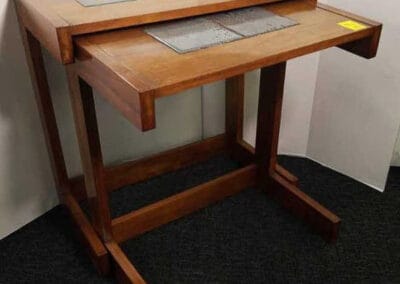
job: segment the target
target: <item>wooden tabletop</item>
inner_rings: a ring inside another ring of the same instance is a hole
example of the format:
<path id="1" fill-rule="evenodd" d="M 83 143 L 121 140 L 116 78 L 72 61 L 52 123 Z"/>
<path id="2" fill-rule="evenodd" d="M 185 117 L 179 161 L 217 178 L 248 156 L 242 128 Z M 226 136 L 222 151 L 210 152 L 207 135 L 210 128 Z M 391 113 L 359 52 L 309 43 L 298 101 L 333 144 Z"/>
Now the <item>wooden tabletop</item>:
<path id="1" fill-rule="evenodd" d="M 187 88 L 222 79 L 293 58 L 298 56 L 362 37 L 372 33 L 373 29 L 369 25 L 367 29 L 356 32 L 342 27 L 337 24 L 349 18 L 309 5 L 306 0 L 277 4 L 266 5 L 266 9 L 298 21 L 299 25 L 273 32 L 184 54 L 180 54 L 146 34 L 141 28 L 136 28 L 86 36 L 76 40 L 78 58 L 83 55 L 92 57 L 102 62 L 103 67 L 112 69 L 122 78 L 131 83 L 137 93 L 151 93 L 158 97 L 172 94 Z M 136 86 L 135 82 L 142 82 Z"/>
<path id="2" fill-rule="evenodd" d="M 215 0 L 135 0 L 89 7 L 85 7 L 74 0 L 22 0 L 21 1 L 28 2 L 37 7 L 45 6 L 47 10 L 52 11 L 62 19 L 75 30 L 98 31 L 101 27 L 98 26 L 101 25 L 108 29 L 119 28 L 127 25 L 121 22 L 128 22 L 128 25 L 145 23 L 154 22 L 162 20 L 179 18 L 208 13 L 271 2 L 276 2 L 280 0 Z"/>
<path id="3" fill-rule="evenodd" d="M 179 54 L 142 31 L 141 27 L 84 36 L 75 40 L 76 46 L 76 56 L 80 59 L 79 66 L 80 71 L 93 86 L 104 89 L 104 85 L 111 86 L 119 85 L 118 93 L 106 95 L 110 100 L 115 102 L 115 97 L 123 98 L 119 105 L 124 101 L 132 106 L 131 112 L 141 112 L 140 104 L 152 105 L 151 100 L 210 82 L 227 78 L 252 70 L 284 61 L 327 48 L 353 42 L 345 48 L 366 57 L 373 57 L 378 44 L 372 40 L 377 34 L 379 41 L 380 24 L 366 19 L 324 6 L 317 7 L 305 0 L 283 2 L 265 5 L 266 9 L 280 15 L 288 17 L 297 21 L 299 25 L 277 31 L 184 54 Z M 351 19 L 363 24 L 366 28 L 356 31 L 342 27 L 338 23 Z M 145 126 L 141 116 L 134 119 L 130 116 L 132 122 L 143 129 L 154 127 L 154 121 Z M 366 49 L 373 55 L 361 54 L 361 50 Z"/>
<path id="4" fill-rule="evenodd" d="M 73 63 L 73 49 L 72 40 L 73 36 L 108 30 L 134 26 L 150 23 L 193 16 L 262 4 L 280 1 L 283 0 L 137 0 L 103 5 L 90 7 L 85 7 L 75 0 L 15 0 L 21 21 L 26 28 L 31 31 L 52 54 L 56 58 L 64 64 Z"/>

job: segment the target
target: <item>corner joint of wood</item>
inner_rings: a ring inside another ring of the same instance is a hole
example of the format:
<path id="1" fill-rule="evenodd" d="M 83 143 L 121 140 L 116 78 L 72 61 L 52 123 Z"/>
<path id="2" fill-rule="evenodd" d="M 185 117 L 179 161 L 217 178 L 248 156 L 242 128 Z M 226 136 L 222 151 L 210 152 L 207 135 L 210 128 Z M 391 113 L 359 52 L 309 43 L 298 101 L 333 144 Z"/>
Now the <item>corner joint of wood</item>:
<path id="1" fill-rule="evenodd" d="M 141 131 L 148 131 L 156 128 L 156 124 L 155 105 L 155 99 L 153 94 L 151 93 L 141 93 L 140 96 L 140 107 L 141 115 L 140 113 L 141 120 L 140 127 Z"/>
<path id="2" fill-rule="evenodd" d="M 376 57 L 379 45 L 382 28 L 382 23 L 372 27 L 372 33 L 370 36 L 351 42 L 338 46 L 340 48 L 347 51 L 364 58 L 369 59 Z"/>

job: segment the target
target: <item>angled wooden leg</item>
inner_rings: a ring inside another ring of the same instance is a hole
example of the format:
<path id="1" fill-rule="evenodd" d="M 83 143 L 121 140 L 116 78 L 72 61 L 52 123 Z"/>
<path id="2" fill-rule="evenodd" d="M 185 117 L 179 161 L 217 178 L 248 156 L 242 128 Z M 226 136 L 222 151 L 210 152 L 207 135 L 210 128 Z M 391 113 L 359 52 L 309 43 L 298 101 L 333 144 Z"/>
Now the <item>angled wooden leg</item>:
<path id="1" fill-rule="evenodd" d="M 74 228 L 79 239 L 84 246 L 94 265 L 100 275 L 108 275 L 110 271 L 110 262 L 109 255 L 104 245 L 98 236 L 93 227 L 87 218 L 85 214 L 74 197 L 69 192 L 65 196 L 65 206 L 67 207 L 73 223 L 74 224 Z"/>
<path id="2" fill-rule="evenodd" d="M 108 254 L 104 246 L 90 224 L 76 201 L 70 193 L 70 181 L 68 177 L 57 124 L 45 68 L 40 43 L 24 26 L 20 25 L 27 60 L 34 89 L 36 101 L 39 112 L 47 146 L 48 153 L 50 158 L 54 180 L 60 200 L 67 209 L 77 230 L 78 235 L 82 242 L 86 247 L 93 262 L 100 274 L 104 275 L 108 274 L 109 268 L 109 263 Z"/>
<path id="3" fill-rule="evenodd" d="M 290 183 L 298 187 L 299 187 L 299 179 L 286 169 L 280 165 L 278 164 L 277 163 L 275 169 L 277 174 L 279 174 L 279 175 Z"/>
<path id="4" fill-rule="evenodd" d="M 108 193 L 104 185 L 104 168 L 100 143 L 92 88 L 76 74 L 72 66 L 68 66 L 67 69 L 71 100 L 74 116 L 76 130 L 79 146 L 82 165 L 85 178 L 85 186 L 90 207 L 92 219 L 95 229 L 105 242 L 112 238 L 111 231 L 111 222 Z"/>
<path id="5" fill-rule="evenodd" d="M 115 272 L 118 283 L 125 284 L 145 284 L 145 281 L 130 261 L 115 241 L 110 241 L 106 243 L 107 249 L 110 253 L 113 259 Z"/>
<path id="6" fill-rule="evenodd" d="M 254 162 L 255 157 L 254 152 L 254 148 L 245 141 L 243 139 L 244 100 L 245 80 L 245 75 L 243 74 L 226 79 L 226 135 L 228 151 L 233 159 L 242 163 L 243 164 L 249 164 Z M 295 185 L 298 185 L 298 178 L 276 163 L 276 171 L 289 182 Z"/>
<path id="7" fill-rule="evenodd" d="M 274 172 L 277 161 L 277 154 L 281 116 L 282 101 L 283 97 L 284 82 L 285 78 L 286 62 L 261 69 L 258 113 L 257 128 L 255 154 L 256 160 L 260 167 L 261 174 L 259 175 L 263 178 L 265 177 L 264 173 L 265 171 Z"/>
<path id="8" fill-rule="evenodd" d="M 69 181 L 64 158 L 57 124 L 45 68 L 42 53 L 41 46 L 38 40 L 27 30 L 21 25 L 21 33 L 25 49 L 26 56 L 29 68 L 36 101 L 47 146 L 48 153 L 50 158 L 52 171 L 59 197 L 61 202 L 63 202 L 63 195 L 68 189 L 69 185 Z"/>
<path id="9" fill-rule="evenodd" d="M 286 208 L 309 224 L 329 242 L 334 242 L 337 238 L 340 220 L 337 216 L 301 191 L 299 188 L 280 175 L 277 170 L 277 152 L 280 124 L 283 94 L 286 66 L 285 62 L 262 69 L 261 73 L 257 131 L 255 155 L 258 166 L 258 181 L 260 186 L 264 188 L 279 202 Z"/>
<path id="10" fill-rule="evenodd" d="M 244 74 L 236 76 L 226 80 L 226 118 L 225 118 L 227 146 L 229 150 L 228 150 L 232 158 L 236 160 L 240 160 L 240 154 L 237 150 L 237 145 L 243 138 L 243 125 L 244 103 Z"/>

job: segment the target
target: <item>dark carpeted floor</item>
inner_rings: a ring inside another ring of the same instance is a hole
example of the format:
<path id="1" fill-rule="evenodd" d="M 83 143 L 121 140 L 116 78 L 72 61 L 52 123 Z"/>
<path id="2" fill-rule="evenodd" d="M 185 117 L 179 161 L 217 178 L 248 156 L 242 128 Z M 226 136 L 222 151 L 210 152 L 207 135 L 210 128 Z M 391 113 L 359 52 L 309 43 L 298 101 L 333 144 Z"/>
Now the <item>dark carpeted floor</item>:
<path id="1" fill-rule="evenodd" d="M 255 189 L 249 189 L 240 194 L 123 244 L 123 249 L 149 283 L 391 283 L 400 283 L 400 169 L 391 169 L 386 192 L 382 194 L 357 182 L 306 159 L 287 157 L 280 157 L 281 163 L 300 178 L 302 189 L 343 218 L 339 241 L 334 245 L 328 245 L 301 222 L 269 199 L 266 194 Z M 67 215 L 61 207 L 57 207 L 0 242 L 0 283 L 113 283 L 112 279 L 106 279 L 99 277 L 74 236 Z M 201 183 L 236 168 L 236 164 L 223 157 L 219 157 L 208 162 L 145 182 L 113 193 L 112 198 L 113 215 L 118 216 L 139 207 Z"/>

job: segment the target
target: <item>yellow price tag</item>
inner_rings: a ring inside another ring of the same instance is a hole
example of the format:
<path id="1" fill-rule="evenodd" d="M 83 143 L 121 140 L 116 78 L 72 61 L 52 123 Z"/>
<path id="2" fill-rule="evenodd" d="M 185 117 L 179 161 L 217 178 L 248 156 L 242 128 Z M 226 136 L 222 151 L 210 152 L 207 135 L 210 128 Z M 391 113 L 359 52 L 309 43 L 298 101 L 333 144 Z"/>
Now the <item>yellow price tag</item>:
<path id="1" fill-rule="evenodd" d="M 347 20 L 347 21 L 340 22 L 337 24 L 345 28 L 354 31 L 358 31 L 366 28 L 368 27 L 362 24 L 351 20 Z"/>

